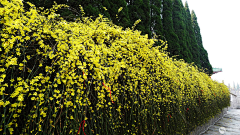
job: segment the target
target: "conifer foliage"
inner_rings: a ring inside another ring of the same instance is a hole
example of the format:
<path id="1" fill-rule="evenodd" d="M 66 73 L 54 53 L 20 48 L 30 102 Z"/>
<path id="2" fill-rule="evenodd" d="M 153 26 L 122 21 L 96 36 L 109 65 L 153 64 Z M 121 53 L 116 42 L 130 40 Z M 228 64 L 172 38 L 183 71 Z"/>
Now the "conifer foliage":
<path id="1" fill-rule="evenodd" d="M 187 42 L 186 42 L 192 55 L 192 62 L 196 63 L 196 64 L 200 69 L 202 66 L 202 64 L 200 62 L 200 54 L 199 50 L 200 50 L 196 40 L 194 31 L 193 26 L 191 20 L 191 15 L 188 5 L 187 1 L 185 4 L 185 13 L 186 11 L 185 18 L 186 34 Z"/>
<path id="2" fill-rule="evenodd" d="M 163 20 L 163 30 L 164 36 L 167 40 L 168 44 L 168 52 L 170 52 L 170 56 L 172 56 L 179 55 L 180 51 L 179 40 L 177 36 L 174 31 L 172 17 L 172 4 L 171 0 L 163 0 L 163 10 L 162 15 L 164 19 Z"/>
<path id="3" fill-rule="evenodd" d="M 173 25 L 175 32 L 179 39 L 180 50 L 179 57 L 181 59 L 183 59 L 190 63 L 192 60 L 192 56 L 187 45 L 186 30 L 186 28 L 184 20 L 184 8 L 182 4 L 181 0 L 174 0 L 173 3 L 173 9 L 172 13 L 173 17 Z"/>
<path id="4" fill-rule="evenodd" d="M 153 38 L 154 34 L 159 35 L 163 35 L 163 27 L 161 18 L 162 18 L 161 14 L 162 6 L 162 1 L 160 0 L 150 0 L 150 20 L 151 18 L 150 23 L 151 21 L 150 26 L 150 28 L 152 35 Z M 158 46 L 161 44 L 158 42 L 155 44 Z M 163 37 L 158 37 L 161 39 L 163 39 Z"/>
<path id="5" fill-rule="evenodd" d="M 200 31 L 200 28 L 198 24 L 196 15 L 194 11 L 192 11 L 191 17 L 192 21 L 192 25 L 194 29 L 195 37 L 197 41 L 197 44 L 199 48 L 198 52 L 199 51 L 201 57 L 200 58 L 200 63 L 202 67 L 206 70 L 206 73 L 211 74 L 212 74 L 213 70 L 212 72 L 212 67 L 210 63 L 208 58 L 208 54 L 206 50 L 204 48 L 202 43 L 202 39 Z"/>
<path id="6" fill-rule="evenodd" d="M 130 0 L 128 5 L 131 21 L 132 26 L 134 24 L 136 20 L 141 19 L 141 22 L 135 27 L 136 29 L 141 31 L 143 35 L 144 34 L 149 34 L 147 35 L 151 36 L 150 25 L 150 9 L 149 0 Z"/>
<path id="7" fill-rule="evenodd" d="M 150 30 L 151 28 L 152 33 L 154 33 L 158 35 L 162 35 L 163 33 L 163 31 L 161 17 L 162 4 L 161 0 L 150 0 L 150 11 L 151 25 Z"/>

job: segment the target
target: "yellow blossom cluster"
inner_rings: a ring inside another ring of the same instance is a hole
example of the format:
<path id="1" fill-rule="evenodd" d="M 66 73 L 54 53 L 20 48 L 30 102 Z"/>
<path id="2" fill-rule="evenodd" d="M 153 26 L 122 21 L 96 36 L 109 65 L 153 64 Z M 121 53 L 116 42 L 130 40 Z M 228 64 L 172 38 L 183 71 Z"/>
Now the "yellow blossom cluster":
<path id="1" fill-rule="evenodd" d="M 161 40 L 162 46 L 152 47 L 157 39 L 150 39 L 134 28 L 140 20 L 136 21 L 133 27 L 125 29 L 112 23 L 101 15 L 94 20 L 87 17 L 78 18 L 75 22 L 69 22 L 61 18 L 55 11 L 61 8 L 69 6 L 56 4 L 50 9 L 37 8 L 29 2 L 30 9 L 24 9 L 22 0 L 0 0 L 0 32 L 1 36 L 0 47 L 0 99 L 1 118 L 0 123 L 0 133 L 9 134 L 79 134 L 96 134 L 163 134 L 184 134 L 206 121 L 225 107 L 229 105 L 229 92 L 226 86 L 210 79 L 210 77 L 195 66 L 169 57 L 165 51 L 167 44 Z M 83 121 L 82 129 L 79 129 Z"/>

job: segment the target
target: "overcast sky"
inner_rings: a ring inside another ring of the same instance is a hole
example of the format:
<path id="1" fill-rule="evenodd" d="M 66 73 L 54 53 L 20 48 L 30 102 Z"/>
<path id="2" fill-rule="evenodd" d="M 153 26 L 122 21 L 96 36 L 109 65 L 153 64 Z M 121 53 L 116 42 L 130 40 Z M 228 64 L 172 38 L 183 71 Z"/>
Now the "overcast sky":
<path id="1" fill-rule="evenodd" d="M 196 14 L 200 28 L 204 47 L 207 51 L 211 65 L 216 68 L 222 68 L 223 72 L 212 75 L 212 79 L 221 82 L 223 80 L 226 85 L 231 84 L 229 85 L 233 86 L 233 82 L 240 84 L 240 60 L 239 62 L 240 54 L 240 12 L 240 7 L 239 9 L 240 0 L 181 0 L 185 6 L 185 1 L 187 1 L 190 9 L 190 11 L 194 10 Z"/>

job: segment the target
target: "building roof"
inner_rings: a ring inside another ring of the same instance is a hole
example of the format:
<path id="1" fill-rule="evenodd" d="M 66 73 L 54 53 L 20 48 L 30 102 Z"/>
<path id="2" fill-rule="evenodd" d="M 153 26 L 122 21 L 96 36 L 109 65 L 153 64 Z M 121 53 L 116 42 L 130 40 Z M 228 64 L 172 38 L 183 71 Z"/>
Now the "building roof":
<path id="1" fill-rule="evenodd" d="M 213 68 L 213 74 L 220 72 L 222 72 L 222 68 Z"/>

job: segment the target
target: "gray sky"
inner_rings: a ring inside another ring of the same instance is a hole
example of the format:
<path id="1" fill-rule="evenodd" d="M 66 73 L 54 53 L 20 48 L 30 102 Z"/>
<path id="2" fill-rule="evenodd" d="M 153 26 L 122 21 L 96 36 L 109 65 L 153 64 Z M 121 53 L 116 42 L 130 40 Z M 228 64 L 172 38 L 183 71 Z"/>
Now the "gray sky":
<path id="1" fill-rule="evenodd" d="M 226 85 L 230 84 L 232 86 L 234 82 L 240 84 L 240 60 L 239 62 L 240 55 L 239 50 L 240 52 L 240 36 L 240 10 L 239 6 L 240 2 L 239 0 L 227 0 L 229 1 L 223 0 L 181 0 L 185 6 L 185 1 L 187 1 L 190 9 L 190 11 L 194 10 L 196 14 L 200 28 L 204 47 L 207 51 L 211 65 L 216 68 L 222 68 L 223 72 L 212 75 L 212 79 L 221 82 L 223 80 Z"/>

